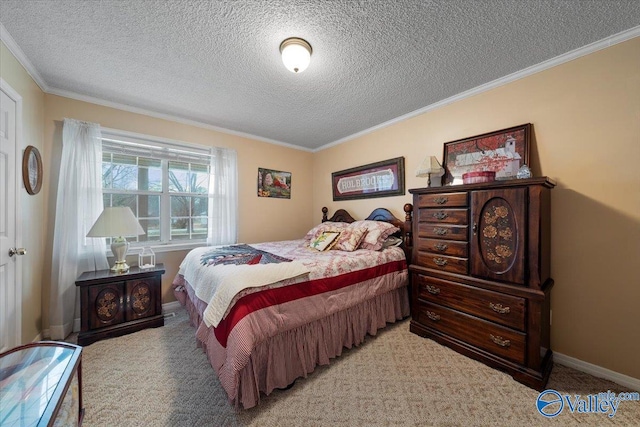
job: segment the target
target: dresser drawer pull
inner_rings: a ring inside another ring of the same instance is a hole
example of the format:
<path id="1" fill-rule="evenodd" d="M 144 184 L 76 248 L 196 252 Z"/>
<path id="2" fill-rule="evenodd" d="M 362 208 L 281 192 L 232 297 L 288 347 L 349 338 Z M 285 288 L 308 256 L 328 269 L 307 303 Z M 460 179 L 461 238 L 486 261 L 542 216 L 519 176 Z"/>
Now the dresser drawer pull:
<path id="1" fill-rule="evenodd" d="M 441 318 L 440 316 L 435 313 L 431 312 L 432 311 L 428 311 L 426 312 L 429 319 L 436 322 L 440 320 Z"/>
<path id="2" fill-rule="evenodd" d="M 435 203 L 440 205 L 445 204 L 448 202 L 448 198 L 446 197 L 438 197 L 434 199 Z"/>
<path id="3" fill-rule="evenodd" d="M 495 336 L 491 334 L 490 333 L 490 337 L 493 342 L 498 345 L 505 348 L 510 347 L 511 343 L 510 340 L 506 339 L 507 340 L 504 339 L 500 336 Z"/>
<path id="4" fill-rule="evenodd" d="M 440 211 L 438 212 L 434 212 L 432 216 L 437 219 L 440 220 L 442 220 L 448 217 L 449 216 L 448 213 Z"/>
<path id="5" fill-rule="evenodd" d="M 510 313 L 510 307 L 505 307 L 500 304 L 489 303 L 490 308 L 494 311 L 501 314 L 506 314 Z"/>
<path id="6" fill-rule="evenodd" d="M 434 295 L 438 295 L 440 293 L 440 289 L 434 286 L 428 285 L 426 285 L 426 288 L 429 293 Z"/>
<path id="7" fill-rule="evenodd" d="M 434 228 L 434 230 L 433 230 L 436 235 L 438 235 L 442 236 L 447 234 L 448 230 L 445 228 Z"/>
<path id="8" fill-rule="evenodd" d="M 446 266 L 448 262 L 448 260 L 441 258 L 434 258 L 433 260 L 435 264 L 442 267 L 442 266 Z"/>
<path id="9" fill-rule="evenodd" d="M 438 243 L 434 245 L 434 248 L 439 251 L 444 251 L 448 248 L 448 244 Z"/>

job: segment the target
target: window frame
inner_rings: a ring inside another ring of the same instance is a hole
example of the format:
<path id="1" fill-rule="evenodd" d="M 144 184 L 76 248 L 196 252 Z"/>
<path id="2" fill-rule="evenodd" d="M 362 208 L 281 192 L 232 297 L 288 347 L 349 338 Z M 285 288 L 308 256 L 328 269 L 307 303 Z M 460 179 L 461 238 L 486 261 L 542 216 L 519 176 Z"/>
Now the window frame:
<path id="1" fill-rule="evenodd" d="M 189 163 L 189 159 L 198 159 L 197 164 L 204 164 L 203 160 L 207 160 L 210 169 L 211 147 L 187 143 L 159 137 L 143 135 L 104 127 L 101 129 L 103 146 L 102 153 L 114 153 L 114 150 L 104 149 L 105 142 L 114 144 L 131 145 L 131 150 L 136 153 L 131 155 L 161 160 L 162 186 L 161 191 L 142 190 L 102 189 L 102 196 L 109 194 L 151 195 L 160 197 L 159 205 L 160 241 L 130 241 L 129 255 L 135 255 L 140 253 L 144 247 L 149 247 L 157 253 L 187 250 L 207 245 L 207 236 L 201 239 L 171 240 L 171 196 L 207 197 L 210 204 L 214 197 L 211 193 L 211 187 L 207 193 L 183 192 L 171 192 L 169 184 L 169 161 L 177 161 Z M 207 218 L 208 222 L 207 231 L 208 236 L 211 219 L 211 213 L 209 210 Z M 211 183 L 211 172 L 209 168 L 209 186 Z M 110 254 L 110 250 L 107 244 L 107 253 Z M 175 153 L 175 160 L 170 158 Z M 139 212 L 134 212 L 137 219 Z M 193 218 L 190 211 L 189 218 Z M 164 155 L 153 154 L 158 152 Z M 179 158 L 182 154 L 185 158 Z"/>

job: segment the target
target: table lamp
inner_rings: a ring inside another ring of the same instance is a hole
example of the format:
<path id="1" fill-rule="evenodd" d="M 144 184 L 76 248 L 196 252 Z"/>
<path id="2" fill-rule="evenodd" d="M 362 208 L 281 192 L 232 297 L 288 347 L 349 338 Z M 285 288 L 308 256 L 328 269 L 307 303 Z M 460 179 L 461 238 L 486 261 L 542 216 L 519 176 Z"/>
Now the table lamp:
<path id="1" fill-rule="evenodd" d="M 145 233 L 138 221 L 129 207 L 107 207 L 103 211 L 92 227 L 88 232 L 87 237 L 112 237 L 111 250 L 115 257 L 115 265 L 110 269 L 116 273 L 126 273 L 130 268 L 125 259 L 129 246 L 125 236 L 137 236 Z"/>
<path id="2" fill-rule="evenodd" d="M 444 174 L 444 170 L 440 164 L 435 156 L 426 156 L 423 160 L 416 171 L 416 177 L 428 177 L 427 187 L 441 187 L 441 178 Z"/>

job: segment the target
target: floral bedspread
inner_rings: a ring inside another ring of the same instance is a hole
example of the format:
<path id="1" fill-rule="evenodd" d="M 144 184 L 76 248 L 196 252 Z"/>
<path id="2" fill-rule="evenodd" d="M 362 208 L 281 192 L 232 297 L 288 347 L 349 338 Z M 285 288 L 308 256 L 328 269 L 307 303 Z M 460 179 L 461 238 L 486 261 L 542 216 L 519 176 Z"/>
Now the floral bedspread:
<path id="1" fill-rule="evenodd" d="M 339 276 L 346 274 L 377 267 L 386 264 L 405 260 L 405 255 L 402 249 L 393 246 L 380 251 L 361 249 L 351 252 L 332 250 L 322 252 L 310 247 L 308 241 L 301 239 L 295 240 L 250 244 L 254 248 L 290 260 L 294 260 L 293 263 L 284 262 L 276 265 L 280 266 L 289 264 L 300 265 L 309 274 L 299 274 L 283 280 L 268 281 L 258 285 L 254 283 L 241 289 L 236 284 L 231 292 L 225 288 L 224 293 L 227 297 L 224 302 L 224 307 L 216 306 L 215 311 L 216 315 L 209 316 L 208 326 L 217 326 L 221 320 L 227 316 L 238 300 L 247 295 L 255 292 L 287 286 L 308 281 Z M 208 302 L 209 315 L 214 311 L 211 301 L 219 284 L 211 281 L 207 267 L 201 264 L 202 255 L 212 248 L 196 248 L 189 253 L 182 264 L 179 272 L 191 285 L 200 299 Z"/>
<path id="2" fill-rule="evenodd" d="M 335 276 L 396 261 L 405 260 L 405 255 L 403 250 L 397 247 L 392 247 L 379 251 L 361 249 L 351 252 L 332 250 L 321 252 L 308 246 L 309 242 L 303 239 L 295 240 L 262 243 L 250 245 L 256 248 L 285 258 L 301 261 L 310 271 L 309 280 Z"/>

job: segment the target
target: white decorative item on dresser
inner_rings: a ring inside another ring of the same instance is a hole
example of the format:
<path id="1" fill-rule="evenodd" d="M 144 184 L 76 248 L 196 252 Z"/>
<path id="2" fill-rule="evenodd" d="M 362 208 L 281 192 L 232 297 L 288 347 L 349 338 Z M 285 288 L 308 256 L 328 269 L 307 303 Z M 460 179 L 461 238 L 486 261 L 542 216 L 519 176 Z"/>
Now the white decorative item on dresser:
<path id="1" fill-rule="evenodd" d="M 439 189 L 412 189 L 414 211 L 413 231 L 414 241 L 410 269 L 412 281 L 412 311 L 411 332 L 431 338 L 464 354 L 507 372 L 520 382 L 539 390 L 544 388 L 551 372 L 553 355 L 550 346 L 550 292 L 554 282 L 550 277 L 550 190 L 556 185 L 549 178 L 544 177 L 444 187 Z"/>
<path id="2" fill-rule="evenodd" d="M 138 256 L 138 265 L 141 270 L 151 269 L 155 267 L 155 254 L 153 250 L 149 247 L 143 247 Z"/>

